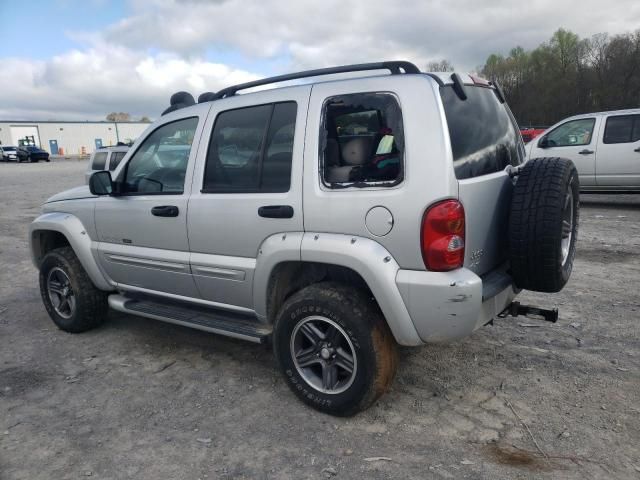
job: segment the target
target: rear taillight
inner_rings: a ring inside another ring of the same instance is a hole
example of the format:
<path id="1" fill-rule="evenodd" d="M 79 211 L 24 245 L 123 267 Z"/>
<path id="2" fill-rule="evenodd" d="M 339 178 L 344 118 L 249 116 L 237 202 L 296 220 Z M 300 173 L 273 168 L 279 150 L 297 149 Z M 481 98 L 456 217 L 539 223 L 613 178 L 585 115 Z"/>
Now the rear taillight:
<path id="1" fill-rule="evenodd" d="M 448 271 L 463 267 L 465 247 L 465 217 L 463 207 L 459 201 L 450 199 L 437 203 L 428 208 L 423 217 L 421 233 L 421 244 L 423 259 L 427 269 L 433 271 Z"/>

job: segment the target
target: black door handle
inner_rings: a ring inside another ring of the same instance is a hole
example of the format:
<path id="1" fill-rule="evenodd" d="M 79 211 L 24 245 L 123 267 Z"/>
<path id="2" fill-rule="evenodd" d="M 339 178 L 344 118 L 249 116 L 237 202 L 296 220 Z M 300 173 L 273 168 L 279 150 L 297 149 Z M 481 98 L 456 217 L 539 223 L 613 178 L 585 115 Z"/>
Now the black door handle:
<path id="1" fill-rule="evenodd" d="M 269 206 L 265 206 L 259 207 L 258 212 L 258 216 L 266 218 L 292 218 L 294 214 L 294 208 L 288 205 L 271 205 Z"/>
<path id="2" fill-rule="evenodd" d="M 639 147 L 635 149 L 634 148 L 634 152 L 636 152 L 640 153 L 640 147 Z"/>
<path id="3" fill-rule="evenodd" d="M 154 206 L 151 210 L 152 215 L 162 217 L 177 217 L 179 213 L 179 210 L 177 206 L 172 206 Z"/>
<path id="4" fill-rule="evenodd" d="M 578 153 L 582 155 L 589 155 L 594 153 L 594 151 L 586 149 L 583 150 L 579 152 Z"/>

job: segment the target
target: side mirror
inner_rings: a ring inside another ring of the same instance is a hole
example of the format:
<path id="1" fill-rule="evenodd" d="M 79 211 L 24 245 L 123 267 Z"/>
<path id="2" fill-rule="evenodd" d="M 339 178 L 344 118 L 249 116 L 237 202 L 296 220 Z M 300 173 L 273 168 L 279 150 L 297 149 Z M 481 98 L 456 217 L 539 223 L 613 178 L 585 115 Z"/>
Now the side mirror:
<path id="1" fill-rule="evenodd" d="M 100 196 L 105 195 L 111 195 L 113 192 L 113 182 L 109 171 L 99 171 L 92 174 L 89 180 L 89 187 L 91 194 Z"/>
<path id="2" fill-rule="evenodd" d="M 539 140 L 538 145 L 538 147 L 541 148 L 545 149 L 549 147 L 550 146 L 549 143 L 548 138 L 545 136 L 544 136 Z"/>

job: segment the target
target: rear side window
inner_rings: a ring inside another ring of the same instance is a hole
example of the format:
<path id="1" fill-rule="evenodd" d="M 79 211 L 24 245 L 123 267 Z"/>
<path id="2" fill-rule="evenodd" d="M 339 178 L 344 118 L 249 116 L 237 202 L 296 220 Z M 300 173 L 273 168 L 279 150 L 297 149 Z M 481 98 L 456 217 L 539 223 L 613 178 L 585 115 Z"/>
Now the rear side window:
<path id="1" fill-rule="evenodd" d="M 453 155 L 455 175 L 459 179 L 466 179 L 501 171 L 508 165 L 516 166 L 524 160 L 524 149 L 517 126 L 505 104 L 500 103 L 492 89 L 478 86 L 467 86 L 466 91 L 468 99 L 461 100 L 451 86 L 444 86 L 440 91 L 448 126 Z"/>
<path id="2" fill-rule="evenodd" d="M 203 193 L 247 193 L 251 192 L 270 193 L 286 192 L 290 189 L 292 157 L 297 107 L 296 102 L 286 102 L 244 108 L 222 112 L 217 117 L 209 144 L 203 189 Z"/>
<path id="3" fill-rule="evenodd" d="M 321 131 L 321 144 L 320 158 L 323 183 L 330 188 L 361 187 L 379 187 L 392 186 L 401 182 L 403 177 L 404 145 L 404 138 L 402 116 L 400 106 L 395 96 L 389 93 L 357 93 L 328 98 L 324 104 Z"/>
<path id="4" fill-rule="evenodd" d="M 608 117 L 606 122 L 603 143 L 607 144 L 624 143 L 632 143 L 640 140 L 640 115 L 621 115 Z"/>
<path id="5" fill-rule="evenodd" d="M 93 170 L 102 170 L 105 168 L 108 152 L 97 152 L 94 156 L 92 167 Z"/>
<path id="6" fill-rule="evenodd" d="M 123 158 L 126 154 L 126 152 L 112 152 L 109 163 L 109 170 L 111 171 L 115 170 Z"/>

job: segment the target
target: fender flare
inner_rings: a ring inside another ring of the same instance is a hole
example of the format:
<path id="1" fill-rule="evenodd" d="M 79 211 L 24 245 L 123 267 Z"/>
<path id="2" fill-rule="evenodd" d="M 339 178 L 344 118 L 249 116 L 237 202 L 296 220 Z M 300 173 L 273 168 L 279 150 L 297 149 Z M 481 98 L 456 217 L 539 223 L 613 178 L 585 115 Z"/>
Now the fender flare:
<path id="1" fill-rule="evenodd" d="M 364 237 L 338 234 L 304 232 L 275 234 L 264 241 L 259 250 L 254 279 L 253 297 L 256 314 L 262 319 L 267 319 L 267 288 L 272 272 L 280 262 L 296 261 L 338 265 L 351 269 L 362 277 L 373 294 L 397 342 L 402 345 L 417 346 L 424 343 L 419 336 L 396 283 L 396 277 L 400 268 L 390 253 L 381 245 L 375 241 Z"/>
<path id="2" fill-rule="evenodd" d="M 29 242 L 32 261 L 36 268 L 40 268 L 41 248 L 38 232 L 53 231 L 64 235 L 85 270 L 97 288 L 106 291 L 113 291 L 114 287 L 100 269 L 92 252 L 93 243 L 81 221 L 73 214 L 59 212 L 54 212 L 41 215 L 32 222 L 29 229 Z"/>

